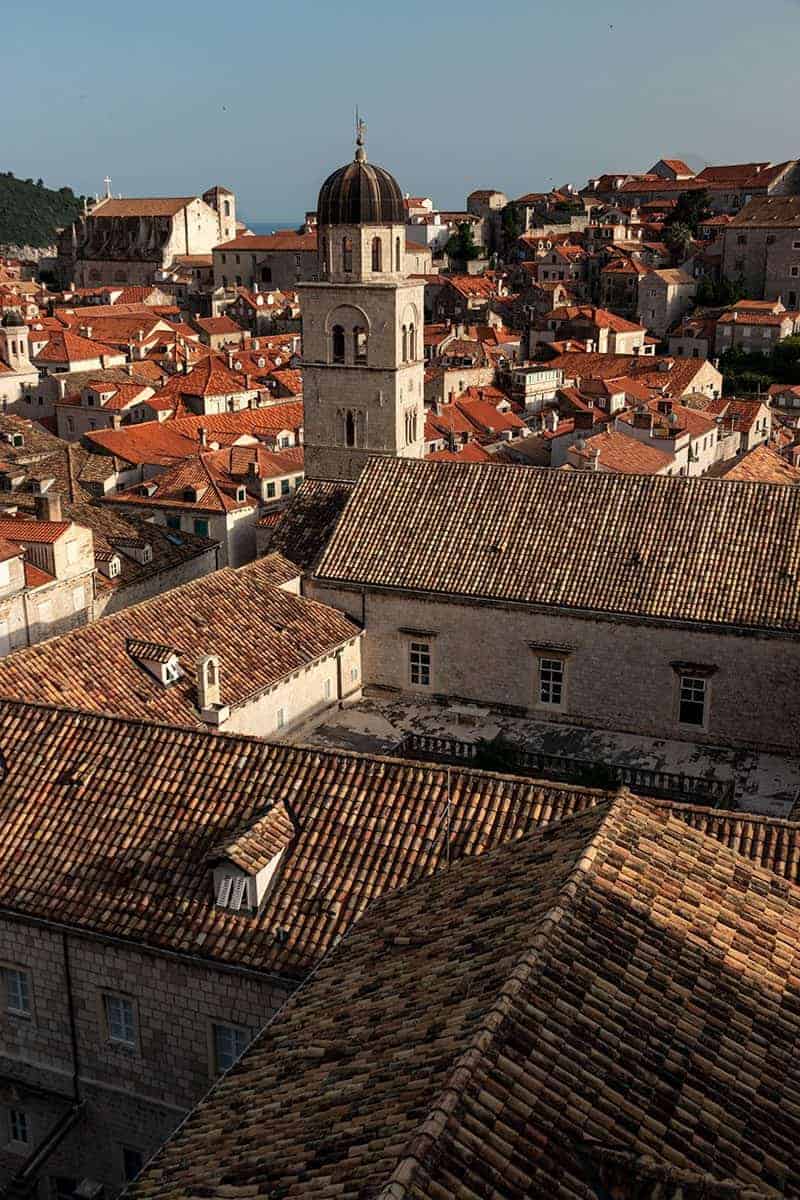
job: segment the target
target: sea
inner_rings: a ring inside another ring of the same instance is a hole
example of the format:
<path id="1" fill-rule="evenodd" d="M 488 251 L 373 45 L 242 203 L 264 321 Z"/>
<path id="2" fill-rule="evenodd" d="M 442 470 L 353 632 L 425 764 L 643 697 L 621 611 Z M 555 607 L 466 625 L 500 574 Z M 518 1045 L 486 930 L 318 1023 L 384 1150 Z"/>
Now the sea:
<path id="1" fill-rule="evenodd" d="M 268 235 L 278 230 L 299 229 L 304 222 L 304 215 L 298 217 L 285 217 L 254 221 L 248 221 L 243 217 L 241 218 L 253 232 L 258 235 Z"/>

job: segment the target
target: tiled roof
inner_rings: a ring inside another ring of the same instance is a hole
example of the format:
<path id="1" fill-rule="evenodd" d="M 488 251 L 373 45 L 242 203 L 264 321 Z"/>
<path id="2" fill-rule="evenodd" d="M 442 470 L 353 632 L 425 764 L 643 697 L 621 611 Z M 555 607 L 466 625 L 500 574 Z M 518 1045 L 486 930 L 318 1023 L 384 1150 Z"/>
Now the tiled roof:
<path id="1" fill-rule="evenodd" d="M 23 544 L 36 543 L 44 543 L 51 544 L 57 542 L 70 528 L 70 521 L 56 521 L 32 520 L 21 518 L 13 518 L 0 516 L 0 537 L 5 539 Z"/>
<path id="2" fill-rule="evenodd" d="M 243 332 L 241 327 L 227 315 L 213 317 L 195 317 L 194 320 L 197 327 L 202 331 L 210 335 L 219 334 L 240 334 Z"/>
<path id="3" fill-rule="evenodd" d="M 548 362 L 547 367 L 563 369 L 565 379 L 608 379 L 626 376 L 659 392 L 678 397 L 690 390 L 697 377 L 707 364 L 706 360 L 680 356 L 662 356 L 658 357 L 631 355 L 587 353 L 565 353 Z"/>
<path id="4" fill-rule="evenodd" d="M 461 275 L 442 277 L 440 281 L 451 286 L 462 295 L 468 298 L 491 298 L 497 296 L 497 288 L 494 280 L 485 276 Z"/>
<path id="5" fill-rule="evenodd" d="M 187 374 L 178 373 L 169 378 L 159 393 L 161 397 L 200 396 L 200 397 L 236 395 L 255 389 L 249 388 L 244 376 L 229 369 L 223 360 L 213 354 L 201 360 Z"/>
<path id="6" fill-rule="evenodd" d="M 0 695 L 37 699 L 90 711 L 201 725 L 197 704 L 195 666 L 201 654 L 219 654 L 222 702 L 234 709 L 358 635 L 360 630 L 337 610 L 294 595 L 274 585 L 275 564 L 261 558 L 239 570 L 225 568 L 0 660 Z M 154 655 L 158 648 L 178 654 L 182 678 L 167 687 L 140 670 L 136 660 Z"/>
<path id="7" fill-rule="evenodd" d="M 89 214 L 91 218 L 100 217 L 147 217 L 174 216 L 191 203 L 196 197 L 186 197 L 168 198 L 157 197 L 153 198 L 127 198 L 102 200 Z"/>
<path id="8" fill-rule="evenodd" d="M 585 449 L 581 450 L 572 447 L 574 453 L 586 458 L 597 452 L 601 468 L 625 474 L 644 475 L 652 474 L 670 467 L 674 464 L 674 455 L 615 430 L 607 430 L 594 435 L 587 441 Z"/>
<path id="9" fill-rule="evenodd" d="M 257 502 L 247 495 L 242 499 L 238 498 L 239 482 L 229 474 L 223 451 L 200 452 L 175 464 L 150 480 L 104 498 L 105 504 L 154 508 L 175 508 L 206 512 L 225 513 L 256 506 Z"/>
<path id="10" fill-rule="evenodd" d="M 476 442 L 470 442 L 453 450 L 445 449 L 432 452 L 426 455 L 427 460 L 437 462 L 463 462 L 480 463 L 493 461 L 492 455 Z"/>
<path id="11" fill-rule="evenodd" d="M 270 251 L 317 251 L 317 233 L 299 234 L 294 231 L 287 231 L 279 231 L 270 235 L 244 235 L 216 246 L 214 250 L 224 252 L 242 250 L 256 253 Z"/>
<path id="12" fill-rule="evenodd" d="M 800 492 L 788 488 L 694 478 L 577 472 L 573 476 L 551 470 L 482 464 L 454 464 L 383 458 L 371 460 L 363 470 L 317 569 L 318 579 L 483 599 L 714 625 L 800 631 Z"/>
<path id="13" fill-rule="evenodd" d="M 704 183 L 720 183 L 743 184 L 751 180 L 769 166 L 768 162 L 756 162 L 741 164 L 709 166 L 703 168 L 695 177 Z"/>
<path id="14" fill-rule="evenodd" d="M 130 465 L 148 464 L 168 466 L 197 452 L 197 442 L 177 430 L 178 421 L 163 422 L 149 421 L 139 424 L 131 425 L 119 430 L 108 430 L 92 431 L 86 434 L 87 442 L 101 451 L 115 456 Z"/>
<path id="15" fill-rule="evenodd" d="M 83 337 L 65 329 L 62 333 L 51 333 L 46 344 L 37 354 L 32 356 L 37 363 L 67 363 L 85 361 L 109 355 L 116 355 L 120 352 L 111 347 Z"/>
<path id="16" fill-rule="evenodd" d="M 784 196 L 772 196 L 754 197 L 738 212 L 731 222 L 729 228 L 749 227 L 758 228 L 800 228 L 800 195 L 788 195 Z"/>
<path id="17" fill-rule="evenodd" d="M 303 375 L 301 370 L 297 369 L 284 368 L 272 371 L 269 377 L 277 382 L 287 391 L 291 394 L 298 396 L 302 396 L 303 392 Z"/>
<path id="18" fill-rule="evenodd" d="M 468 1200 L 587 1200 L 598 1197 L 639 1197 L 643 1200 L 775 1200 L 800 1194 L 797 1152 L 800 1019 L 796 996 L 800 891 L 673 817 L 666 806 L 621 795 L 612 802 L 379 898 L 163 1147 L 127 1193 L 134 1200 L 220 1200 L 235 1195 L 324 1200 Z"/>
<path id="19" fill-rule="evenodd" d="M 286 802 L 281 801 L 269 809 L 265 816 L 249 825 L 237 836 L 211 851 L 209 857 L 212 862 L 227 858 L 249 874 L 257 872 L 267 865 L 282 850 L 287 848 L 296 832 Z"/>
<path id="20" fill-rule="evenodd" d="M 248 446 L 235 446 L 219 451 L 216 457 L 216 461 L 222 462 L 229 473 L 237 479 L 245 477 L 251 469 L 253 464 L 257 465 L 260 479 L 283 476 L 304 470 L 304 446 L 297 446 L 273 450 L 259 444 Z"/>
<path id="21" fill-rule="evenodd" d="M 719 475 L 728 481 L 754 481 L 762 483 L 800 485 L 800 469 L 789 462 L 775 450 L 763 444 L 753 449 Z"/>
<path id="22" fill-rule="evenodd" d="M 312 570 L 316 565 L 330 538 L 354 486 L 351 482 L 306 479 L 295 492 L 273 533 L 269 545 L 270 550 L 278 552 L 306 571 Z"/>
<path id="23" fill-rule="evenodd" d="M 625 319 L 609 310 L 588 305 L 560 306 L 547 313 L 543 319 L 547 320 L 566 321 L 584 320 L 601 329 L 609 329 L 615 332 L 643 332 L 643 327 L 638 324 Z"/>

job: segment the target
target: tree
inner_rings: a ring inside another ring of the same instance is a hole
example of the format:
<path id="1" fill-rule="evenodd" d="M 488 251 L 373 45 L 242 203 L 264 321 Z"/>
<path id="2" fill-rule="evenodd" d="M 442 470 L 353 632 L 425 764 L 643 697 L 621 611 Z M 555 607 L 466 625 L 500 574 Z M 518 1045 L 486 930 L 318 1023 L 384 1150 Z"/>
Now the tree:
<path id="1" fill-rule="evenodd" d="M 501 216 L 502 248 L 504 256 L 508 258 L 516 242 L 523 232 L 523 222 L 521 213 L 518 206 L 513 202 L 511 202 L 504 207 Z"/>
<path id="2" fill-rule="evenodd" d="M 687 225 L 693 235 L 697 232 L 698 225 L 711 214 L 710 199 L 706 189 L 682 192 L 675 207 L 665 220 L 665 227 L 676 225 Z"/>
<path id="3" fill-rule="evenodd" d="M 665 234 L 665 242 L 670 250 L 675 263 L 680 263 L 688 257 L 693 240 L 693 231 L 687 223 L 677 222 L 667 228 Z"/>
<path id="4" fill-rule="evenodd" d="M 467 262 L 478 258 L 480 252 L 474 241 L 473 231 L 470 223 L 462 222 L 448 240 L 445 246 L 445 253 L 451 261 Z"/>

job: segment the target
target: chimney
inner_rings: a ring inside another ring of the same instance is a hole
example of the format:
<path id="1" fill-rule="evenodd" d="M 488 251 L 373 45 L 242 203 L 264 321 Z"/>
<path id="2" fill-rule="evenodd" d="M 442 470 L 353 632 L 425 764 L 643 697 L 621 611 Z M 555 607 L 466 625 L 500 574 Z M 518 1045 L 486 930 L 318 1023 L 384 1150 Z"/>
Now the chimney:
<path id="1" fill-rule="evenodd" d="M 599 466 L 600 452 L 598 447 L 590 445 L 586 451 L 586 455 L 584 469 L 588 471 L 597 471 Z"/>
<path id="2" fill-rule="evenodd" d="M 548 408 L 543 411 L 542 422 L 544 429 L 553 432 L 557 430 L 559 422 L 559 414 L 557 408 Z"/>
<path id="3" fill-rule="evenodd" d="M 199 658 L 196 665 L 198 707 L 203 719 L 207 724 L 218 726 L 224 722 L 230 714 L 229 707 L 221 703 L 220 669 L 218 655 L 204 655 Z"/>
<path id="4" fill-rule="evenodd" d="M 228 349 L 226 353 L 227 355 L 227 364 L 229 369 L 233 369 L 234 359 L 235 361 L 235 355 L 233 349 Z"/>
<path id="5" fill-rule="evenodd" d="M 48 493 L 44 495 L 39 495 L 35 497 L 35 511 L 37 520 L 57 522 L 62 521 L 62 515 L 61 496 L 57 493 Z"/>
<path id="6" fill-rule="evenodd" d="M 206 427 L 200 426 L 198 429 L 199 441 L 202 449 L 206 449 L 208 445 L 208 432 Z"/>
<path id="7" fill-rule="evenodd" d="M 669 415 L 673 410 L 673 400 L 670 398 L 663 397 L 658 400 L 657 405 L 658 412 L 665 415 Z"/>
<path id="8" fill-rule="evenodd" d="M 632 420 L 633 427 L 637 429 L 645 429 L 652 435 L 653 416 L 646 404 L 642 404 L 635 410 Z"/>

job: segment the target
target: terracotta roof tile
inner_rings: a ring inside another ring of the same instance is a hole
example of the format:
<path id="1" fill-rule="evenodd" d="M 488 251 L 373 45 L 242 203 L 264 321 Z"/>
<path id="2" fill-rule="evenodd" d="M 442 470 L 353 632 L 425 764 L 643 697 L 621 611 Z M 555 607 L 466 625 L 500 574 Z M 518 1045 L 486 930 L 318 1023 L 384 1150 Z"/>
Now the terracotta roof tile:
<path id="1" fill-rule="evenodd" d="M 800 964 L 798 890 L 677 818 L 667 806 L 624 796 L 379 898 L 129 1187 L 130 1200 L 222 1200 L 232 1194 L 300 1200 L 361 1200 L 365 1197 L 516 1200 L 624 1196 L 694 1200 L 774 1200 L 800 1194 L 800 1168 L 797 1161 L 800 1016 L 794 997 Z"/>
<path id="2" fill-rule="evenodd" d="M 422 462 L 406 459 L 372 459 L 364 468 L 315 573 L 321 582 L 346 581 L 361 587 L 377 586 L 486 600 L 571 608 L 694 623 L 788 631 L 800 631 L 800 493 L 790 488 L 704 479 L 577 472 L 571 475 L 542 468 Z"/>

